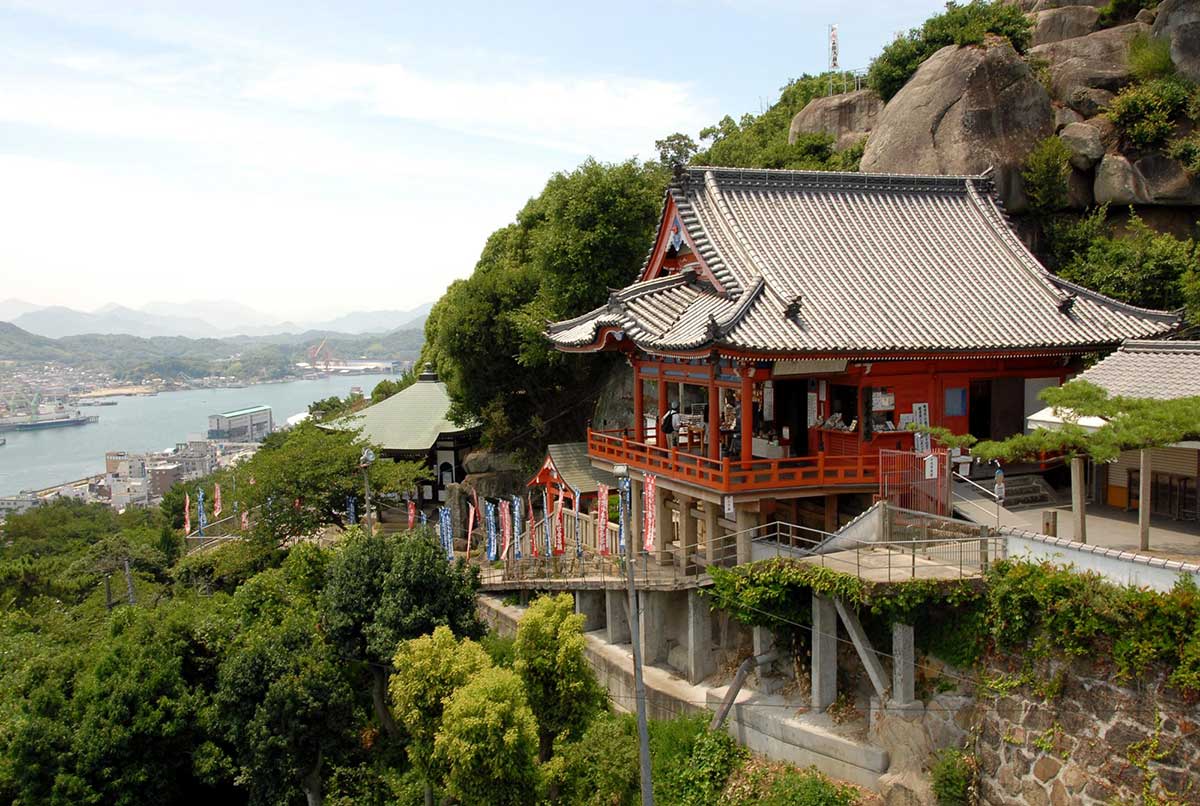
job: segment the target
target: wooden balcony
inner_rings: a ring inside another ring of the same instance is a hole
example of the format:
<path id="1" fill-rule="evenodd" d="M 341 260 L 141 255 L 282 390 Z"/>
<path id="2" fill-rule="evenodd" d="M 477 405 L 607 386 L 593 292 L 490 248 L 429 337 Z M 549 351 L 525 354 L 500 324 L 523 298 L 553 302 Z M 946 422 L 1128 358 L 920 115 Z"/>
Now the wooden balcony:
<path id="1" fill-rule="evenodd" d="M 821 489 L 844 487 L 866 488 L 878 484 L 879 458 L 877 453 L 845 456 L 818 455 L 777 459 L 753 459 L 749 461 L 728 458 L 717 460 L 680 448 L 665 448 L 634 440 L 630 429 L 600 431 L 588 429 L 588 453 L 593 458 L 615 463 L 623 463 L 638 469 L 722 493 L 737 493 L 774 490 Z"/>

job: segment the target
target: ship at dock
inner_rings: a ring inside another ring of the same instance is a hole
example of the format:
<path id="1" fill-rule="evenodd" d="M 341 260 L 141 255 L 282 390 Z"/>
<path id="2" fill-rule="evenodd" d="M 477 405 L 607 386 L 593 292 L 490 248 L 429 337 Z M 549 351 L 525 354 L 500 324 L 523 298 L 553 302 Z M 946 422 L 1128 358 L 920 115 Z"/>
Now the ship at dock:
<path id="1" fill-rule="evenodd" d="M 79 426 L 99 422 L 99 416 L 93 415 L 83 415 L 79 410 L 71 411 L 60 408 L 49 412 L 40 412 L 29 414 L 0 417 L 0 432 L 19 431 L 30 431 L 66 427 Z"/>

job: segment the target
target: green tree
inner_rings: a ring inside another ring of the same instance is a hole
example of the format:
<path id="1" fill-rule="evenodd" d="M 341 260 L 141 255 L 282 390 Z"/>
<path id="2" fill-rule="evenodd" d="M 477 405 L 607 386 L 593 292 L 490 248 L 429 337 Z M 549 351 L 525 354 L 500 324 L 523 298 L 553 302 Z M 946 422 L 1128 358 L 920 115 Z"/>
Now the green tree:
<path id="1" fill-rule="evenodd" d="M 926 20 L 922 26 L 896 38 L 871 62 L 866 82 L 886 101 L 891 99 L 904 85 L 924 60 L 943 47 L 981 44 L 989 34 L 1006 38 L 1019 53 L 1025 53 L 1031 38 L 1031 24 L 1019 7 L 1000 0 L 973 0 L 967 3 L 947 2 L 945 11 Z"/>
<path id="2" fill-rule="evenodd" d="M 699 150 L 695 141 L 689 136 L 679 132 L 671 134 L 660 140 L 656 140 L 654 145 L 659 155 L 659 162 L 666 166 L 672 166 L 677 164 L 686 165 Z"/>
<path id="3" fill-rule="evenodd" d="M 1068 182 L 1071 172 L 1070 160 L 1071 150 L 1058 136 L 1050 136 L 1039 142 L 1027 157 L 1022 173 L 1031 211 L 1042 216 L 1062 209 L 1068 205 Z"/>
<path id="4" fill-rule="evenodd" d="M 433 784 L 442 778 L 446 770 L 446 764 L 439 764 L 435 756 L 435 740 L 442 728 L 444 707 L 455 691 L 464 686 L 476 674 L 491 667 L 491 661 L 480 645 L 469 639 L 458 640 L 449 628 L 440 625 L 429 635 L 401 642 L 392 662 L 396 671 L 391 678 L 389 689 L 396 716 L 404 726 L 409 738 L 407 750 L 410 761 L 425 781 L 427 806 L 432 803 Z"/>
<path id="5" fill-rule="evenodd" d="M 536 760 L 538 743 L 536 722 L 526 700 L 521 681 L 511 670 L 491 668 L 478 673 L 465 685 L 453 693 L 445 706 L 441 727 L 435 739 L 435 758 L 447 771 L 447 792 L 463 806 L 519 806 L 535 801 L 540 783 Z"/>
<path id="6" fill-rule="evenodd" d="M 275 804 L 290 801 L 302 793 L 310 806 L 317 806 L 323 800 L 323 779 L 332 761 L 345 752 L 353 739 L 357 715 L 356 702 L 344 668 L 319 629 L 317 610 L 301 599 L 283 603 L 278 612 L 270 609 L 242 613 L 247 626 L 235 636 L 219 669 L 219 679 L 215 697 L 220 726 L 233 749 L 239 782 L 246 788 L 251 804 Z"/>
<path id="7" fill-rule="evenodd" d="M 372 389 L 369 403 L 373 405 L 386 399 L 407 388 L 416 382 L 417 376 L 415 371 L 409 370 L 402 373 L 396 379 L 386 379 L 381 381 Z"/>
<path id="8" fill-rule="evenodd" d="M 583 632 L 584 616 L 574 612 L 574 600 L 568 593 L 555 596 L 543 596 L 536 599 L 523 616 L 517 628 L 514 669 L 524 683 L 530 705 L 537 720 L 540 758 L 544 761 L 551 756 L 554 739 L 561 735 L 574 740 L 585 730 L 590 720 L 606 707 L 606 693 L 597 681 L 585 655 L 586 643 Z"/>
<path id="9" fill-rule="evenodd" d="M 248 461 L 237 466 L 237 495 L 242 506 L 250 509 L 261 532 L 279 542 L 314 534 L 327 525 L 342 526 L 347 499 L 360 494 L 362 486 L 360 459 L 366 443 L 352 430 L 324 429 L 306 421 L 290 430 L 279 443 L 264 446 Z M 380 494 L 412 490 L 419 479 L 427 475 L 426 467 L 418 463 L 381 460 L 370 465 L 369 473 L 372 490 Z"/>
<path id="10" fill-rule="evenodd" d="M 326 585 L 321 596 L 322 619 L 328 636 L 343 655 L 361 662 L 368 677 L 377 719 L 389 736 L 397 733 L 385 696 L 392 659 L 399 643 L 425 634 L 444 626 L 460 637 L 479 638 L 486 632 L 475 608 L 475 594 L 478 588 L 478 570 L 462 562 L 449 564 L 437 540 L 429 528 L 400 537 L 379 534 L 369 537 L 356 529 L 349 532 L 328 563 Z"/>

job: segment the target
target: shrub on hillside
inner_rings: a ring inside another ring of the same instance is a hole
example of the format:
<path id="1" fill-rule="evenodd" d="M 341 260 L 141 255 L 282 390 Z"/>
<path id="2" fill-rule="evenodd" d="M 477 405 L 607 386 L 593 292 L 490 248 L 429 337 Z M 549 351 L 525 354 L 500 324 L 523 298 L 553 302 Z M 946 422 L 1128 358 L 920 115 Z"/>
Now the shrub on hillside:
<path id="1" fill-rule="evenodd" d="M 731 774 L 750 754 L 725 732 L 705 729 L 697 738 L 690 755 L 684 762 L 668 769 L 666 779 L 659 784 L 659 800 L 666 806 L 707 806 L 717 800 Z"/>
<path id="2" fill-rule="evenodd" d="M 1141 33 L 1134 37 L 1129 46 L 1129 62 L 1132 74 L 1141 82 L 1171 76 L 1176 72 L 1170 53 L 1170 44 L 1168 40 L 1154 37 Z"/>
<path id="3" fill-rule="evenodd" d="M 939 752 L 931 770 L 932 788 L 939 806 L 975 806 L 978 802 L 977 784 L 978 780 L 978 763 L 973 755 L 955 749 L 946 749 Z"/>
<path id="4" fill-rule="evenodd" d="M 1193 174 L 1200 174 L 1200 133 L 1194 132 L 1189 136 L 1175 140 L 1170 146 L 1168 152 L 1169 156 L 1181 162 L 1187 171 Z"/>
<path id="5" fill-rule="evenodd" d="M 1195 85 L 1176 77 L 1156 79 L 1131 85 L 1123 89 L 1112 102 L 1106 114 L 1132 146 L 1141 149 L 1150 149 L 1162 146 L 1174 132 L 1174 121 L 1181 116 L 1194 114 L 1197 103 L 1197 91 Z"/>
<path id="6" fill-rule="evenodd" d="M 947 2 L 946 11 L 930 18 L 919 28 L 914 28 L 887 45 L 871 65 L 867 77 L 868 84 L 886 101 L 895 95 L 915 72 L 919 65 L 940 48 L 950 45 L 965 45 L 982 44 L 988 33 L 1008 39 L 1016 50 L 1023 53 L 1030 43 L 1030 22 L 1018 6 L 997 0 L 990 2 L 973 0 L 964 4 Z"/>
<path id="7" fill-rule="evenodd" d="M 860 794 L 854 787 L 835 783 L 813 768 L 802 770 L 785 764 L 773 763 L 758 759 L 751 759 L 732 775 L 719 801 L 719 806 L 794 806 L 799 803 L 808 806 L 855 806 L 862 801 Z"/>
<path id="8" fill-rule="evenodd" d="M 1039 142 L 1027 157 L 1022 175 L 1025 185 L 1025 190 L 1032 212 L 1039 214 L 1045 214 L 1066 208 L 1068 200 L 1068 181 L 1071 170 L 1069 161 L 1071 154 L 1070 148 L 1058 137 L 1052 135 Z"/>
<path id="9" fill-rule="evenodd" d="M 1102 27 L 1109 27 L 1132 20 L 1142 8 L 1152 8 L 1158 4 L 1159 0 L 1109 0 L 1108 4 L 1100 10 L 1099 22 Z"/>

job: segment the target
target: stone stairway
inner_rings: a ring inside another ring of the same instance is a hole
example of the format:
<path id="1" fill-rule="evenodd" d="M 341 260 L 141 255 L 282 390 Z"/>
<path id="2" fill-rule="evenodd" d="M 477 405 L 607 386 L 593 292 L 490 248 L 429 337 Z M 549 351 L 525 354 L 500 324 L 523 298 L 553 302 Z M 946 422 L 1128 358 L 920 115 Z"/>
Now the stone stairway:
<path id="1" fill-rule="evenodd" d="M 1006 509 L 1015 509 L 1040 507 L 1044 508 L 1056 506 L 1058 502 L 1056 493 L 1039 474 L 1027 474 L 1025 475 L 1006 477 L 1005 482 L 1006 492 L 1004 504 Z"/>

